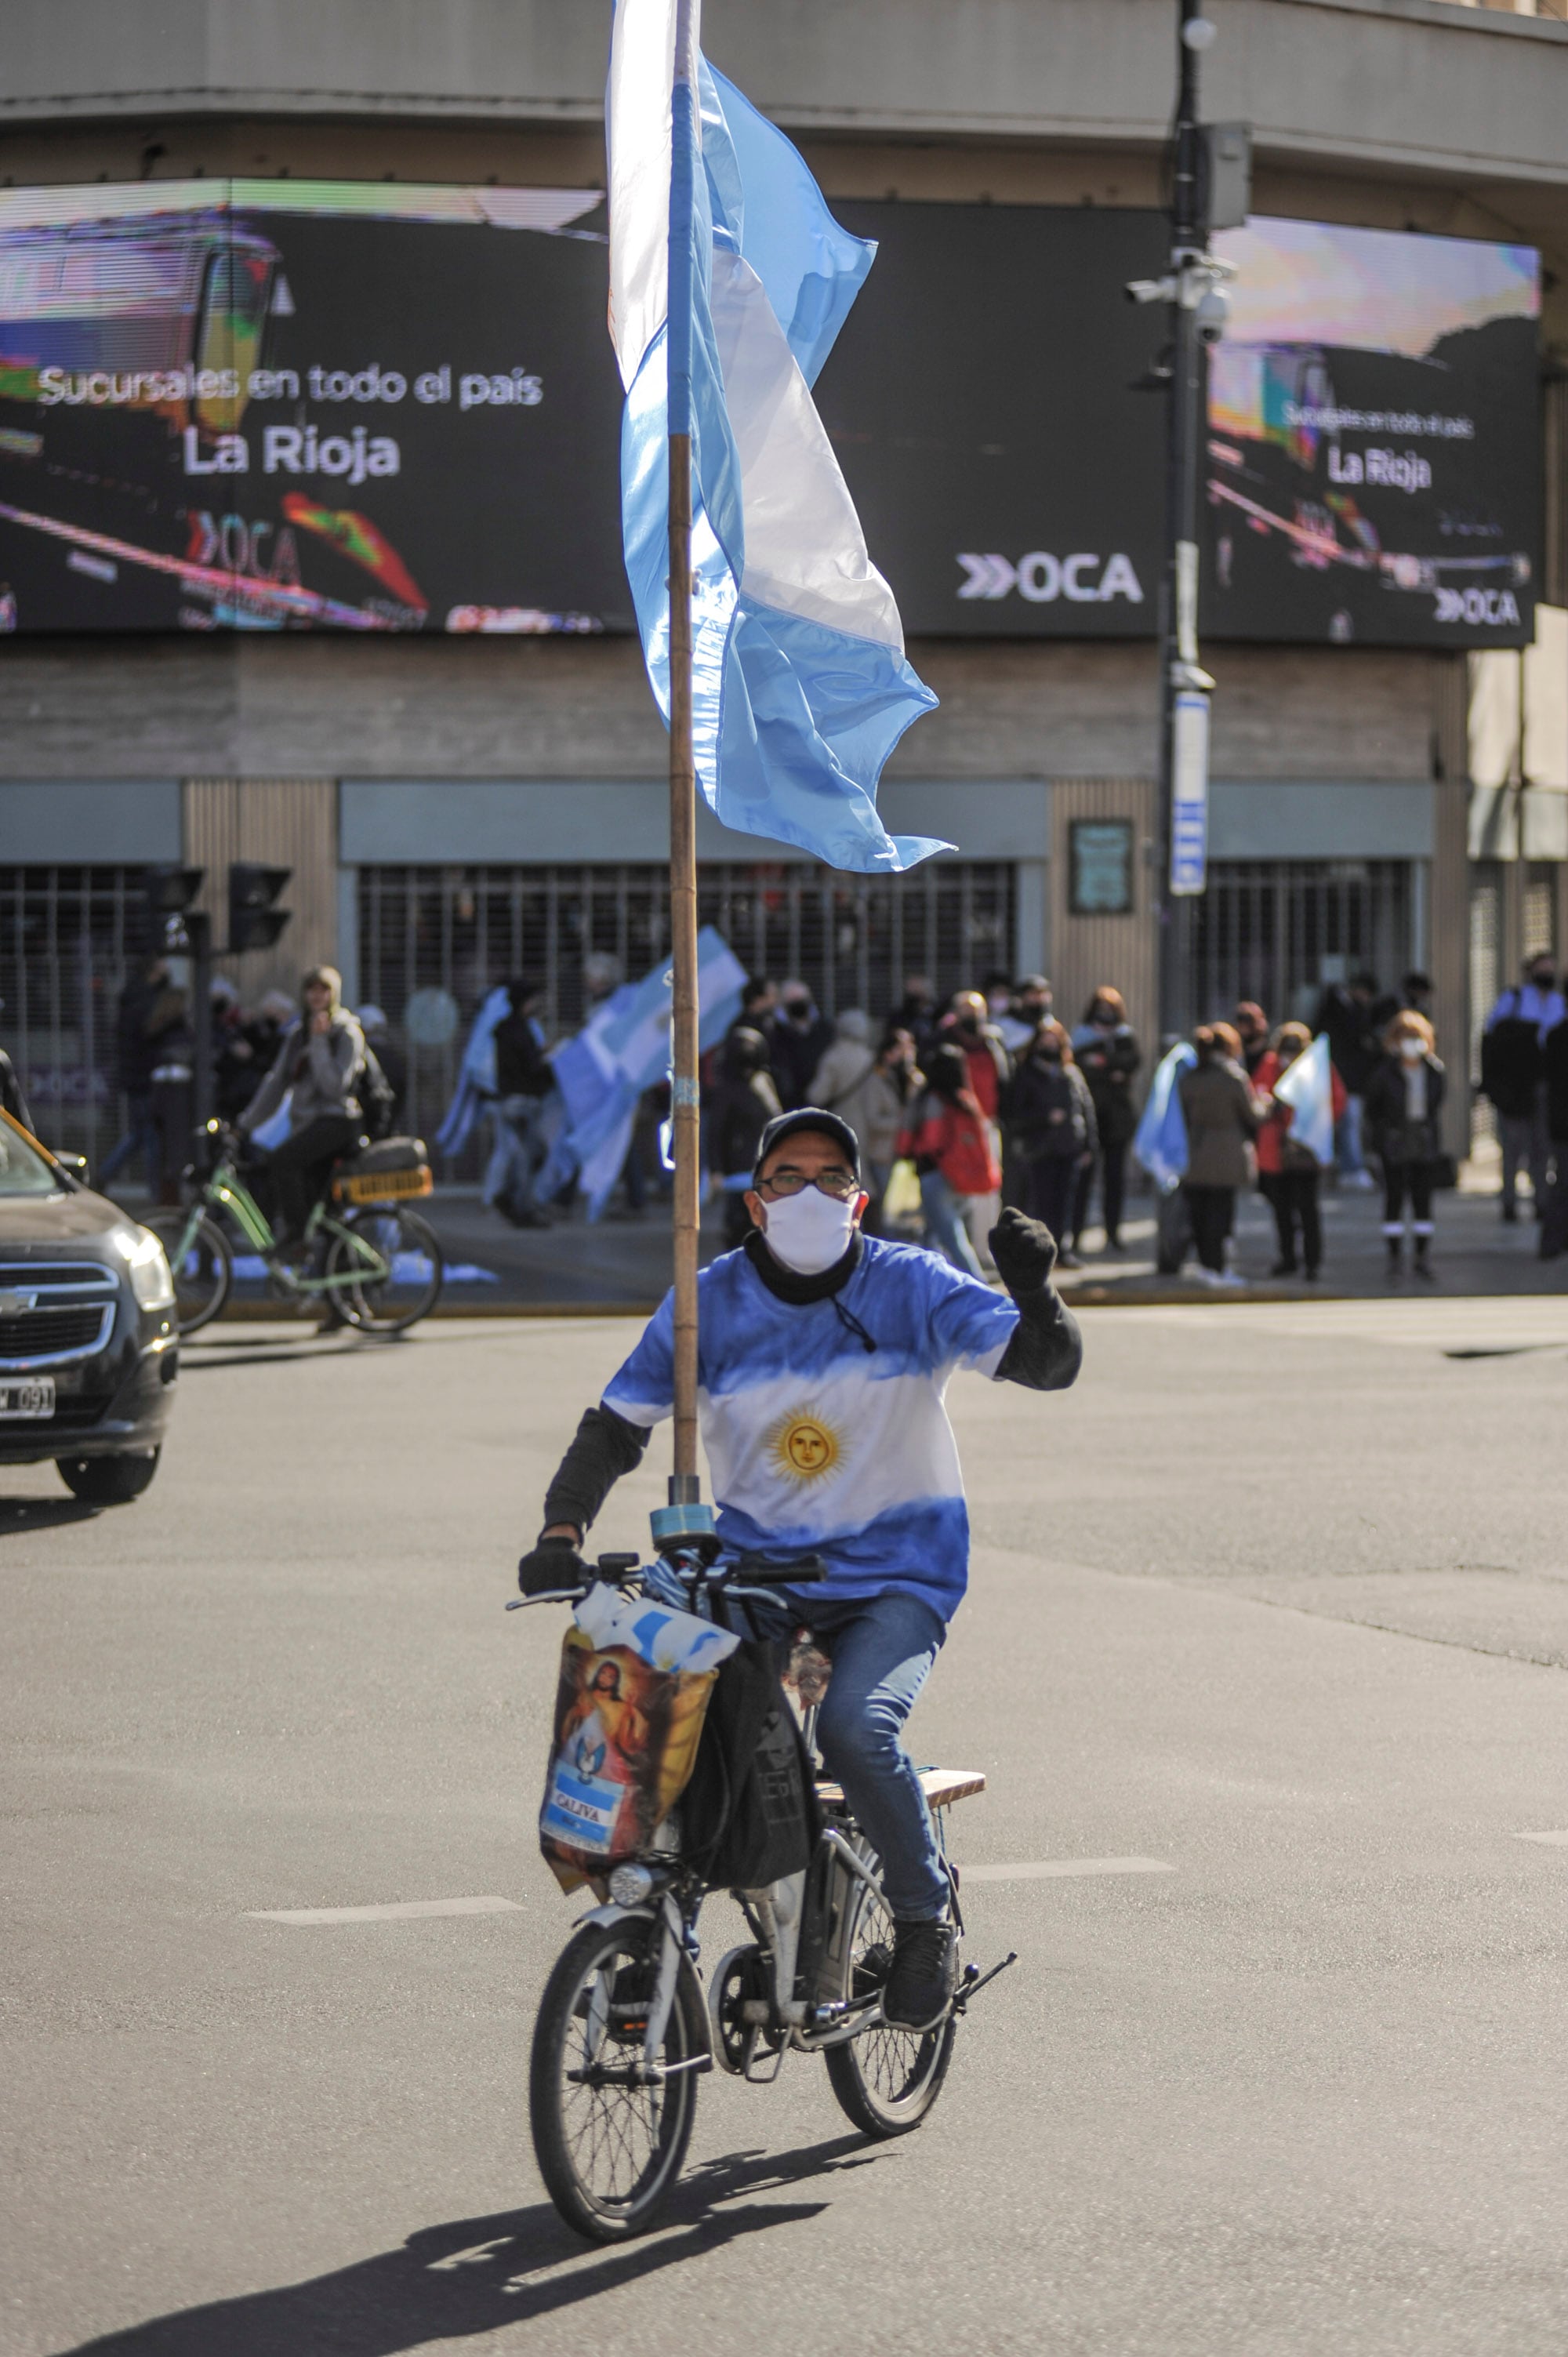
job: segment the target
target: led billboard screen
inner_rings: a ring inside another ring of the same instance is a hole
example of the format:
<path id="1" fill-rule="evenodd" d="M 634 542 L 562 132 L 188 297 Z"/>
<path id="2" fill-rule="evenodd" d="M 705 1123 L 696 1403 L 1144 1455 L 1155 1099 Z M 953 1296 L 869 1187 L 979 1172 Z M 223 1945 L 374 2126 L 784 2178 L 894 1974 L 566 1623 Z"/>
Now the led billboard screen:
<path id="1" fill-rule="evenodd" d="M 589 630 L 632 626 L 618 540 L 618 385 L 605 329 L 606 255 L 602 200 L 593 192 L 269 181 L 188 182 L 0 192 L 0 599 L 11 626 L 34 630 L 262 629 Z"/>
<path id="2" fill-rule="evenodd" d="M 1530 640 L 1540 523 L 1537 255 L 1531 249 L 1258 219 L 1214 242 L 1234 268 L 1231 324 L 1211 360 L 1204 628 L 1218 638 L 1444 646 L 1523 644 Z M 1166 311 L 1127 302 L 1125 282 L 1163 274 L 1169 231 L 1155 212 L 867 201 L 834 207 L 848 227 L 880 242 L 877 261 L 817 393 L 878 564 L 893 584 L 909 632 L 972 636 L 1151 636 L 1155 627 L 1165 518 L 1163 395 L 1156 390 Z"/>
<path id="3" fill-rule="evenodd" d="M 1541 499 L 1538 385 L 1539 257 L 1529 248 L 1261 218 L 1214 242 L 1234 270 L 1230 326 L 1210 361 L 1208 483 L 1211 552 L 1206 604 L 1208 627 L 1219 637 L 1393 643 L 1522 645 L 1531 640 Z"/>
<path id="4" fill-rule="evenodd" d="M 0 627 L 33 631 L 291 629 L 626 632 L 634 625 L 618 546 L 619 386 L 606 330 L 606 220 L 596 191 L 225 180 L 0 191 Z M 1525 248 L 1258 220 L 1216 242 L 1235 268 L 1232 324 L 1211 362 L 1204 627 L 1214 637 L 1446 646 L 1520 644 L 1530 637 L 1540 503 L 1536 255 Z M 1164 532 L 1163 307 L 1130 305 L 1124 283 L 1163 269 L 1165 220 L 1135 210 L 840 201 L 845 226 L 879 242 L 878 260 L 817 386 L 817 398 L 867 533 L 912 636 L 1152 638 Z"/>

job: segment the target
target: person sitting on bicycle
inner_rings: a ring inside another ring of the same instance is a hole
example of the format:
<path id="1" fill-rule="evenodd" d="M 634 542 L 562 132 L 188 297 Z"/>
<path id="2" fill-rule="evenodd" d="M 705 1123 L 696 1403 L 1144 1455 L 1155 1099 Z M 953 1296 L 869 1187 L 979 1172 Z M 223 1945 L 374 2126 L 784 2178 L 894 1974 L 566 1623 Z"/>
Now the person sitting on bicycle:
<path id="1" fill-rule="evenodd" d="M 810 1107 L 779 1114 L 763 1131 L 747 1202 L 754 1225 L 743 1243 L 699 1275 L 699 1411 L 723 1540 L 728 1549 L 820 1554 L 829 1568 L 825 1586 L 755 1608 L 763 1635 L 782 1637 L 805 1621 L 832 1659 L 832 1678 L 817 1723 L 822 1756 L 879 1856 L 897 1941 L 883 2006 L 889 2023 L 922 2029 L 941 2018 L 956 1988 L 957 1953 L 948 1890 L 920 1782 L 899 1738 L 966 1587 L 969 1529 L 956 1442 L 942 1403 L 948 1378 L 959 1367 L 1044 1392 L 1070 1386 L 1082 1361 L 1079 1326 L 1050 1284 L 1058 1247 L 1047 1226 L 1008 1209 L 989 1238 L 1005 1295 L 925 1250 L 862 1235 L 865 1204 L 855 1132 L 838 1114 Z M 673 1412 L 673 1295 L 669 1296 L 577 1434 L 546 1493 L 543 1531 L 518 1573 L 524 1593 L 570 1587 L 589 1577 L 577 1553 L 613 1482 L 640 1460 L 652 1426 Z"/>
<path id="2" fill-rule="evenodd" d="M 362 1109 L 354 1088 L 365 1060 L 365 1042 L 357 1018 L 341 1006 L 341 977 L 333 966 L 314 966 L 303 979 L 301 1014 L 284 1034 L 274 1065 L 235 1125 L 245 1138 L 271 1119 L 289 1092 L 289 1135 L 268 1157 L 264 1169 L 275 1200 L 271 1209 L 278 1241 L 301 1235 L 315 1200 L 324 1192 L 334 1160 L 353 1149 L 362 1132 Z"/>

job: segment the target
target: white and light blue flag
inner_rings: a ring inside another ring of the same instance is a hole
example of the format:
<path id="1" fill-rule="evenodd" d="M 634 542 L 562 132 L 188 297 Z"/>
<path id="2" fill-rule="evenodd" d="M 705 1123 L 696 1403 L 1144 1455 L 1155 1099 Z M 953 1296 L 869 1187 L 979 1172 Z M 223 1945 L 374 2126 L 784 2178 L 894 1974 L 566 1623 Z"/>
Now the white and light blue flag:
<path id="1" fill-rule="evenodd" d="M 623 986 L 596 1012 L 583 1029 L 558 1048 L 552 1061 L 567 1115 L 564 1146 L 578 1171 L 592 1219 L 597 1219 L 618 1180 L 630 1144 L 639 1098 L 669 1072 L 672 970 L 666 959 L 636 984 Z M 698 935 L 699 1047 L 703 1051 L 724 1035 L 737 1010 L 747 973 L 715 930 L 705 926 Z"/>
<path id="2" fill-rule="evenodd" d="M 434 1144 L 444 1154 L 457 1154 L 467 1142 L 487 1101 L 497 1094 L 495 1030 L 511 1011 L 510 988 L 504 984 L 493 986 L 477 1013 L 463 1056 L 454 1094 Z"/>
<path id="3" fill-rule="evenodd" d="M 1197 1063 L 1196 1048 L 1183 1040 L 1171 1049 L 1156 1067 L 1133 1143 L 1134 1157 L 1163 1191 L 1174 1187 L 1186 1172 L 1188 1156 L 1187 1132 L 1178 1088 L 1181 1072 Z"/>
<path id="4" fill-rule="evenodd" d="M 888 835 L 874 801 L 883 766 L 905 728 L 937 702 L 908 665 L 894 595 L 871 562 L 856 513 L 810 392 L 875 253 L 836 225 L 798 151 L 700 56 L 698 0 L 617 0 L 607 102 L 610 191 L 610 326 L 627 395 L 622 444 L 623 531 L 627 565 L 650 682 L 667 723 L 670 716 L 668 435 L 691 433 L 693 512 L 693 739 L 697 779 L 707 803 L 727 827 L 789 844 L 842 870 L 897 873 L 946 845 L 935 838 Z"/>
<path id="5" fill-rule="evenodd" d="M 1326 1168 L 1334 1161 L 1333 1081 L 1328 1038 L 1322 1032 L 1286 1069 L 1273 1086 L 1273 1094 L 1293 1111 L 1289 1138 L 1305 1147 Z"/>

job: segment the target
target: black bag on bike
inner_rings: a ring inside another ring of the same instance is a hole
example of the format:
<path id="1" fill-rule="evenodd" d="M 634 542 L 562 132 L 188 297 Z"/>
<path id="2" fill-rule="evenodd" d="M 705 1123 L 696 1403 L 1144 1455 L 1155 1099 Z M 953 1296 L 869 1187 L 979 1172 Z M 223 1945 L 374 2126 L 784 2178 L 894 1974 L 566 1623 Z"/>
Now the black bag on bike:
<path id="1" fill-rule="evenodd" d="M 682 1803 L 682 1850 L 710 1883 L 718 1888 L 757 1889 L 808 1867 L 820 1828 L 813 1778 L 799 1727 L 779 1680 L 774 1646 L 764 1641 L 745 1641 L 719 1667 L 692 1776 Z"/>

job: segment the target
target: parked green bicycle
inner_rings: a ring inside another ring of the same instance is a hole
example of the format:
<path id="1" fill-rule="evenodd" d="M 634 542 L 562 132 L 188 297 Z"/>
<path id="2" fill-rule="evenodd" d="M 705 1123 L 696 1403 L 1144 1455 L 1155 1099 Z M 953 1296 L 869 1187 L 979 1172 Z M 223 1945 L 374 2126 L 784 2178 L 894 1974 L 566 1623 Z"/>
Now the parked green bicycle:
<path id="1" fill-rule="evenodd" d="M 328 1195 L 314 1204 L 297 1248 L 300 1267 L 285 1256 L 265 1214 L 239 1176 L 240 1142 L 234 1133 L 215 1120 L 205 1126 L 215 1157 L 187 1206 L 154 1211 L 144 1222 L 163 1243 L 173 1275 L 179 1333 L 192 1334 L 219 1315 L 231 1295 L 235 1276 L 233 1248 L 220 1218 L 225 1214 L 263 1264 L 271 1283 L 286 1297 L 318 1305 L 328 1318 L 367 1331 L 387 1334 L 403 1331 L 433 1309 L 443 1287 L 443 1262 L 439 1242 L 426 1222 L 407 1208 L 407 1199 L 432 1192 L 431 1174 L 421 1140 L 391 1137 L 342 1160 Z"/>

